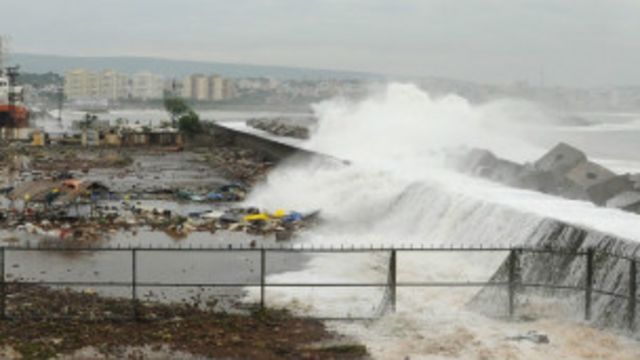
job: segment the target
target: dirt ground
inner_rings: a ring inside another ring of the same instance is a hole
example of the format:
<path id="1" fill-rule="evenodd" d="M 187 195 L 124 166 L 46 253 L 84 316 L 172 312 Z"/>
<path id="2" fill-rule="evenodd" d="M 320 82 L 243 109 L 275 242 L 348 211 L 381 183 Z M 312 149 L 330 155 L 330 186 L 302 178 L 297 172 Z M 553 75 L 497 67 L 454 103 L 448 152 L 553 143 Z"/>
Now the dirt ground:
<path id="1" fill-rule="evenodd" d="M 18 288 L 7 286 L 8 296 L 13 304 L 7 308 L 8 319 L 0 320 L 0 346 L 4 349 L 3 358 L 43 359 L 58 358 L 129 358 L 136 359 L 159 358 L 251 359 L 368 359 L 366 347 L 341 340 L 330 333 L 321 321 L 296 318 L 283 311 L 254 309 L 247 315 L 232 314 L 209 311 L 189 305 L 137 303 L 138 321 L 133 319 L 133 303 L 127 299 L 100 298 L 96 295 L 69 291 L 55 291 L 40 287 Z"/>

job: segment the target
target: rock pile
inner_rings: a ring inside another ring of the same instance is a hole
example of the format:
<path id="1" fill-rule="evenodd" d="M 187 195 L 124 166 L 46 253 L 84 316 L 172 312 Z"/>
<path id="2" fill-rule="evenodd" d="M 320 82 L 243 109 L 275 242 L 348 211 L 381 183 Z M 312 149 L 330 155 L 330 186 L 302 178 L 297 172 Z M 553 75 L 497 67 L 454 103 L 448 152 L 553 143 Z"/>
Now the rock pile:
<path id="1" fill-rule="evenodd" d="M 604 167 L 589 160 L 583 152 L 567 144 L 560 143 L 539 159 L 533 163 L 520 164 L 499 158 L 489 151 L 482 149 L 473 149 L 467 152 L 450 154 L 450 162 L 460 171 L 477 176 L 516 187 L 538 191 L 567 198 L 590 201 L 599 206 L 609 206 L 640 213 L 640 181 L 634 181 L 635 177 L 628 174 L 619 175 Z"/>
<path id="2" fill-rule="evenodd" d="M 254 128 L 265 131 L 274 135 L 302 139 L 309 139 L 309 128 L 295 123 L 291 120 L 286 118 L 254 118 L 246 121 L 247 125 Z"/>

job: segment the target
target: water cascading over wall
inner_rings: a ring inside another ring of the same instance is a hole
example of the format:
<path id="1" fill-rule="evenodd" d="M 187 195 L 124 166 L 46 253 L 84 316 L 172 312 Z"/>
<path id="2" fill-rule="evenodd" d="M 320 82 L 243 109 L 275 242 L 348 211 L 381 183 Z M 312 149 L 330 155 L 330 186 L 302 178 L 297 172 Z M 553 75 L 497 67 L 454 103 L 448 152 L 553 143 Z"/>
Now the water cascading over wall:
<path id="1" fill-rule="evenodd" d="M 545 249 L 560 251 L 535 253 L 523 251 L 518 254 L 518 283 L 523 284 L 535 284 L 544 286 L 518 286 L 516 290 L 516 315 L 526 316 L 548 316 L 553 313 L 579 320 L 585 317 L 585 295 L 587 279 L 587 249 L 593 249 L 592 268 L 591 319 L 596 325 L 622 327 L 629 325 L 627 296 L 630 290 L 630 261 L 623 257 L 634 257 L 640 250 L 640 243 L 550 218 L 546 218 L 512 207 L 479 199 L 462 193 L 452 192 L 435 185 L 418 181 L 407 186 L 398 196 L 390 198 L 389 206 L 379 213 L 380 219 L 370 231 L 377 233 L 387 232 L 386 236 L 415 244 L 448 245 Z M 472 308 L 493 316 L 504 317 L 508 312 L 507 288 L 490 286 L 480 291 L 468 305 Z M 485 253 L 484 257 L 502 256 L 490 282 L 508 282 L 509 256 L 505 253 Z M 430 264 L 417 264 L 423 267 L 414 271 L 425 273 L 429 271 Z M 598 291 L 621 295 L 615 296 L 603 294 Z M 555 289 L 551 286 L 571 288 L 575 289 Z M 635 324 L 640 320 L 636 314 Z"/>
<path id="2" fill-rule="evenodd" d="M 516 286 L 516 297 L 515 314 L 524 317 L 535 316 L 545 312 L 558 314 L 578 320 L 584 319 L 588 311 L 594 324 L 622 328 L 628 327 L 630 319 L 628 294 L 632 288 L 630 284 L 630 260 L 623 257 L 635 257 L 640 247 L 638 243 L 551 219 L 545 219 L 522 247 L 555 250 L 560 252 L 536 253 L 524 251 L 517 254 L 517 284 L 536 284 L 536 286 Z M 508 306 L 504 289 L 487 287 L 478 293 L 469 304 L 471 308 L 493 316 L 503 317 Z M 586 253 L 593 248 L 591 305 L 586 311 L 588 261 Z M 492 282 L 509 282 L 510 259 L 506 258 L 492 278 Z M 534 303 L 550 299 L 549 307 L 544 310 L 545 305 Z M 634 323 L 638 323 L 637 311 L 634 318 Z M 601 291 L 610 293 L 604 295 Z M 554 311 L 548 309 L 557 307 Z"/>

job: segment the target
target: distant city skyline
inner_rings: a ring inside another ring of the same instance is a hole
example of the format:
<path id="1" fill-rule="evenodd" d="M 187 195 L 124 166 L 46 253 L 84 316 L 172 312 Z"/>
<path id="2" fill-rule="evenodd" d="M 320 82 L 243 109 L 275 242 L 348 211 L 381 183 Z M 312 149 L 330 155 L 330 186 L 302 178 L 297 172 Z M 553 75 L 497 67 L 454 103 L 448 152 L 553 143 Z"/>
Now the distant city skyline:
<path id="1" fill-rule="evenodd" d="M 11 37 L 11 52 L 84 56 L 131 56 L 358 71 L 411 76 L 438 76 L 478 82 L 502 84 L 523 81 L 538 84 L 572 86 L 640 85 L 640 44 L 637 39 L 640 29 L 640 2 L 633 0 L 596 1 L 592 0 L 471 0 L 461 1 L 439 0 L 305 0 L 236 0 L 232 2 L 216 0 L 93 0 L 23 0 L 2 5 L 4 14 L 24 14 L 5 17 L 3 31 Z"/>

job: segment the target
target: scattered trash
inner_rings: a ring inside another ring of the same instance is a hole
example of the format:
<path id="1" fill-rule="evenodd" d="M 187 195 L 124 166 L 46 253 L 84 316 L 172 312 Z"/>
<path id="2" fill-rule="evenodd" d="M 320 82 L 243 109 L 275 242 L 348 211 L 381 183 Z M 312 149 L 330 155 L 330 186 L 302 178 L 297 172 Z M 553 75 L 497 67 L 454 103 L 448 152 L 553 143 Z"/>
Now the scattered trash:
<path id="1" fill-rule="evenodd" d="M 530 331 L 523 335 L 520 335 L 511 337 L 507 337 L 506 339 L 512 341 L 528 341 L 532 342 L 536 344 L 546 344 L 550 343 L 550 341 L 547 335 L 539 333 L 534 330 Z"/>
<path id="2" fill-rule="evenodd" d="M 266 221 L 270 220 L 270 218 L 268 214 L 264 213 L 260 213 L 258 214 L 254 214 L 248 215 L 243 218 L 244 221 L 249 222 L 262 221 Z"/>
<path id="3" fill-rule="evenodd" d="M 229 207 L 233 202 L 245 201 L 251 185 L 264 177 L 272 164 L 256 151 L 232 147 L 216 147 L 216 151 L 210 151 L 202 155 L 203 163 L 214 166 L 217 173 L 223 172 L 232 181 L 221 186 L 211 185 L 211 181 L 203 181 L 202 185 L 181 186 L 161 181 L 163 177 L 155 173 L 145 174 L 144 162 L 130 157 L 129 152 L 111 151 L 80 151 L 63 148 L 60 152 L 51 153 L 37 149 L 26 150 L 27 155 L 21 157 L 29 166 L 13 167 L 13 179 L 0 184 L 0 228 L 15 230 L 23 233 L 19 238 L 54 244 L 94 245 L 123 230 L 135 232 L 140 228 L 165 232 L 178 239 L 197 231 L 212 233 L 220 230 L 239 231 L 257 235 L 274 235 L 280 241 L 291 238 L 296 230 L 306 227 L 307 219 L 305 214 L 280 208 L 272 209 L 258 209 L 254 207 Z M 205 180 L 206 165 L 195 170 L 188 168 L 196 179 L 201 174 Z M 183 202 L 192 202 L 197 204 L 161 205 L 176 200 Z M 110 167 L 118 168 L 104 176 L 99 172 Z M 158 180 L 149 185 L 143 184 L 147 179 Z"/>
<path id="4" fill-rule="evenodd" d="M 246 196 L 247 192 L 246 188 L 244 186 L 237 184 L 231 184 L 227 185 L 224 185 L 215 190 L 203 195 L 183 190 L 176 191 L 176 196 L 178 199 L 186 201 L 201 202 L 207 201 L 212 202 L 235 202 L 244 200 Z"/>
<path id="5" fill-rule="evenodd" d="M 300 213 L 294 211 L 287 215 L 282 218 L 282 221 L 285 223 L 291 223 L 301 221 L 303 220 L 303 215 Z"/>

